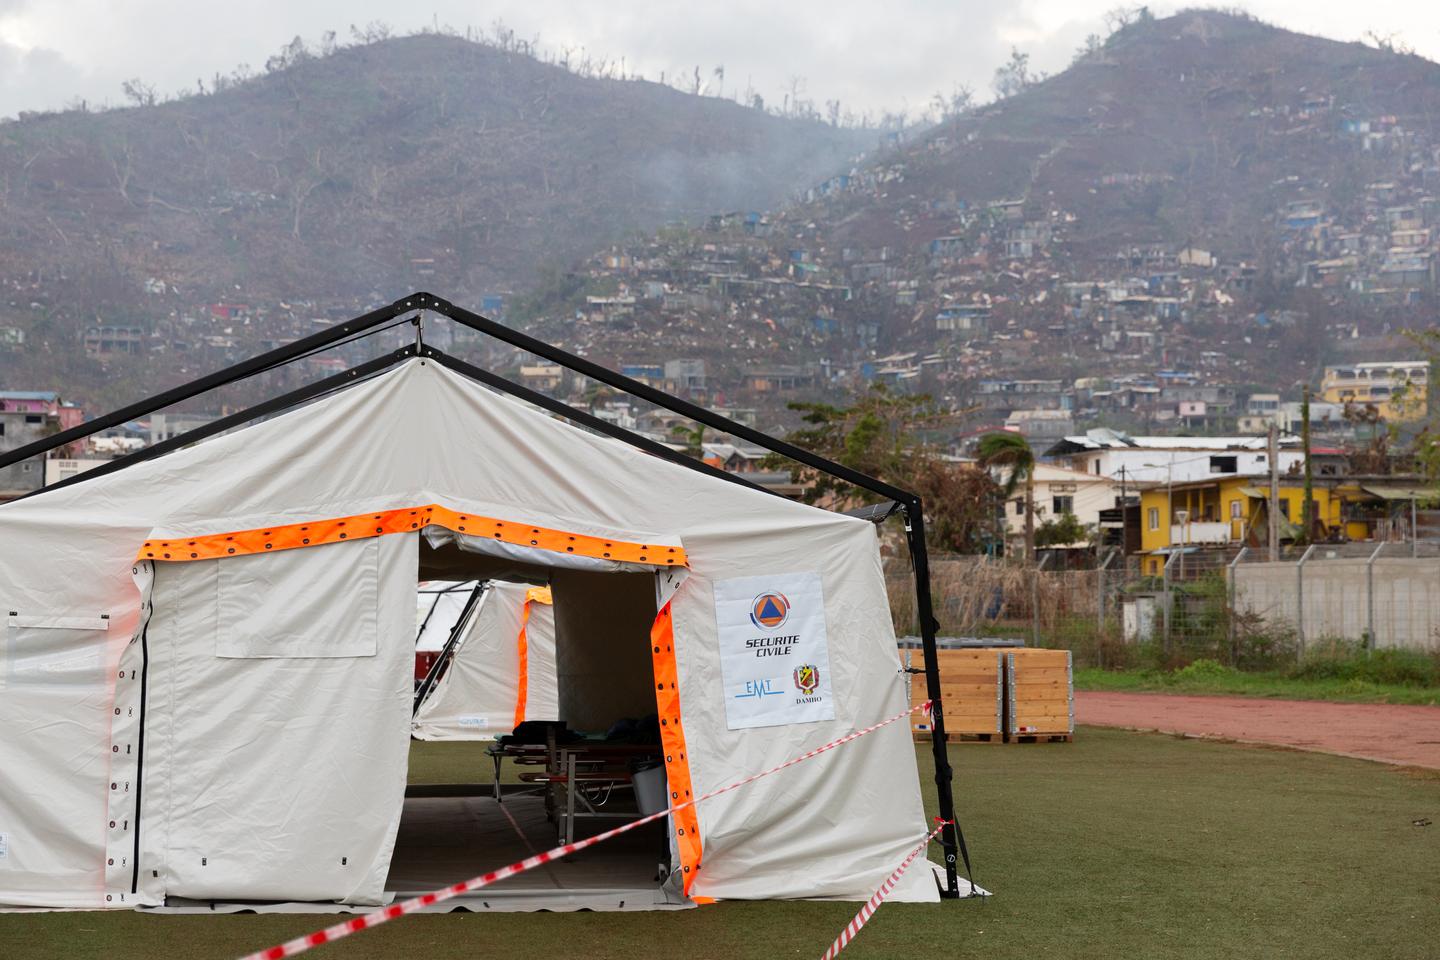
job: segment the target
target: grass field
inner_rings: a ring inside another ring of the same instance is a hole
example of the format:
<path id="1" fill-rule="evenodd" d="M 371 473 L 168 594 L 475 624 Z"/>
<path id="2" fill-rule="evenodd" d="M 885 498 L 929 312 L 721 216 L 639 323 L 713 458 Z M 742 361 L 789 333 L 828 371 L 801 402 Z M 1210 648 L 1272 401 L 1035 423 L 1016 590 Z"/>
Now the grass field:
<path id="1" fill-rule="evenodd" d="M 1440 774 L 1316 755 L 1082 727 L 1075 744 L 955 747 L 952 751 L 963 821 L 975 861 L 977 882 L 997 892 L 990 901 L 885 906 L 847 952 L 845 957 L 1140 958 L 1188 957 L 1415 958 L 1440 953 Z M 314 952 L 316 958 L 462 960 L 529 957 L 598 959 L 818 957 L 852 914 L 856 904 L 802 903 L 724 903 L 678 913 L 439 915 L 409 917 Z M 313 929 L 326 918 L 270 915 L 179 917 L 86 913 L 0 915 L 0 958 L 228 958 Z M 465 745 L 427 744 L 414 751 L 413 780 L 473 780 L 476 757 Z M 928 789 L 928 749 L 919 751 Z"/>
<path id="2" fill-rule="evenodd" d="M 1141 670 L 1112 671 L 1093 668 L 1082 668 L 1075 671 L 1075 688 L 1088 690 L 1165 692 L 1204 695 L 1221 695 L 1373 703 L 1440 705 L 1440 688 L 1376 682 L 1358 678 L 1296 678 L 1277 672 L 1246 672 L 1231 670 L 1181 670 L 1177 671 Z"/>

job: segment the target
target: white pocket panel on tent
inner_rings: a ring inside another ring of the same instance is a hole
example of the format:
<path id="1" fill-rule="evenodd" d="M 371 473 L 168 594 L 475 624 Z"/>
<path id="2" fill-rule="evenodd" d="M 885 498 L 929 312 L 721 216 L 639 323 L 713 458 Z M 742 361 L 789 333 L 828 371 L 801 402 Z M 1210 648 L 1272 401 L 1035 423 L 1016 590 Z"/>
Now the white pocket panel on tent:
<path id="1" fill-rule="evenodd" d="M 7 618 L 4 633 L 0 638 L 0 689 L 12 686 L 51 688 L 97 684 L 102 680 L 104 650 L 102 633 L 108 629 L 110 621 L 104 616 L 29 615 L 12 612 Z"/>
<path id="2" fill-rule="evenodd" d="M 377 615 L 380 537 L 341 543 L 224 559 L 218 563 L 216 656 L 231 658 L 324 658 L 374 656 L 377 650 Z"/>

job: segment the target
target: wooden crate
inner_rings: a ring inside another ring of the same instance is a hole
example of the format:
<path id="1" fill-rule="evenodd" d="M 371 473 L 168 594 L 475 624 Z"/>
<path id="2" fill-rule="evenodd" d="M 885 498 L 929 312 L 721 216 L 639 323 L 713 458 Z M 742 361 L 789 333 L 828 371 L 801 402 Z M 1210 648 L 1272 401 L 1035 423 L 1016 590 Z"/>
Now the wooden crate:
<path id="1" fill-rule="evenodd" d="M 1029 742 L 1070 739 L 1074 732 L 1074 707 L 1072 657 L 1070 651 L 1033 648 L 1018 648 L 1004 652 L 1005 692 L 1005 728 L 1007 742 Z"/>
<path id="2" fill-rule="evenodd" d="M 1003 667 L 1000 651 L 995 649 L 942 649 L 937 651 L 940 671 L 941 692 L 947 740 L 960 742 L 1003 742 Z M 911 704 L 915 707 L 929 699 L 924 672 L 911 675 Z M 924 713 L 914 713 L 911 719 L 913 732 L 917 738 L 928 739 L 931 735 L 929 718 Z M 923 668 L 923 653 L 918 650 L 905 650 L 902 655 L 908 666 Z"/>

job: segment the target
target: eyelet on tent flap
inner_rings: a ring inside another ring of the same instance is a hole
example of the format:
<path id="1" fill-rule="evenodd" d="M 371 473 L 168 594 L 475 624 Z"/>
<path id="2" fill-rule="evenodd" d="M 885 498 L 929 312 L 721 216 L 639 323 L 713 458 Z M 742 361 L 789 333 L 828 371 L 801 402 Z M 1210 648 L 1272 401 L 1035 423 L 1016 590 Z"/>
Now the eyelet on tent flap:
<path id="1" fill-rule="evenodd" d="M 459 512 L 435 504 L 337 518 L 309 520 L 304 523 L 214 534 L 196 537 L 145 541 L 137 559 L 183 562 L 253 554 L 412 531 L 429 523 L 459 531 L 478 532 L 506 543 L 564 553 L 664 567 L 687 565 L 684 548 L 611 540 Z"/>
<path id="2" fill-rule="evenodd" d="M 672 800 L 685 800 L 692 796 L 692 784 L 683 729 L 677 680 L 678 670 L 674 653 L 673 624 L 670 604 L 666 603 L 657 614 L 651 630 L 653 671 L 657 686 L 656 695 L 657 711 L 660 717 L 662 746 L 666 757 L 665 767 Z M 672 814 L 674 838 L 681 862 L 684 893 L 688 894 L 701 865 L 702 843 L 696 810 L 692 805 Z"/>

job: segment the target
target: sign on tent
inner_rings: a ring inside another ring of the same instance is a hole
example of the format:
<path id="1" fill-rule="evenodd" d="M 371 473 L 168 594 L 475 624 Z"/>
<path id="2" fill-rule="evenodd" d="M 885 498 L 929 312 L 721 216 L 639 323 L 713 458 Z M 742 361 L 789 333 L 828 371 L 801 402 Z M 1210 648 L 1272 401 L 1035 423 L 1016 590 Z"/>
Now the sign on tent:
<path id="1" fill-rule="evenodd" d="M 816 572 L 724 579 L 715 584 L 715 600 L 728 730 L 831 720 L 835 719 L 821 578 Z"/>

